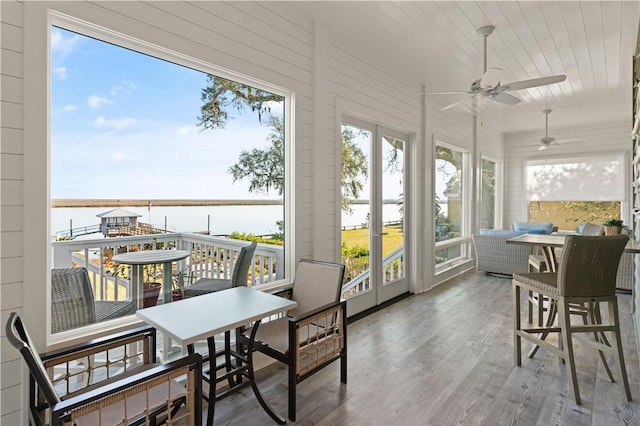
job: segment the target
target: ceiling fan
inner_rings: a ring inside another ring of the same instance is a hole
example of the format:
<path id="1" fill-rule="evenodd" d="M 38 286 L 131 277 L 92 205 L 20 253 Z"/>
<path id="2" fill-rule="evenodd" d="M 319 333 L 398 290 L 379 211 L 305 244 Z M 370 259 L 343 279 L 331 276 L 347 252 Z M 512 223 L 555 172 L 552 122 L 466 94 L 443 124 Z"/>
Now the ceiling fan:
<path id="1" fill-rule="evenodd" d="M 451 108 L 472 98 L 480 97 L 480 99 L 485 98 L 504 104 L 511 105 L 518 104 L 521 100 L 506 92 L 521 90 L 541 86 L 562 82 L 567 79 L 565 75 L 558 75 L 518 81 L 505 84 L 500 83 L 500 74 L 502 70 L 498 68 L 487 68 L 487 38 L 494 30 L 494 26 L 490 25 L 478 28 L 477 33 L 484 38 L 484 67 L 482 77 L 472 82 L 470 89 L 466 91 L 454 91 L 425 93 L 429 95 L 450 94 L 466 94 L 471 96 L 455 102 L 442 108 L 444 110 Z"/>
<path id="2" fill-rule="evenodd" d="M 548 121 L 549 115 L 552 110 L 550 109 L 546 109 L 542 111 L 545 115 L 545 136 L 540 139 L 540 145 L 537 149 L 541 151 L 546 149 L 553 144 L 557 144 L 567 142 L 574 142 L 579 140 L 577 138 L 573 138 L 557 139 L 554 137 L 548 135 Z"/>

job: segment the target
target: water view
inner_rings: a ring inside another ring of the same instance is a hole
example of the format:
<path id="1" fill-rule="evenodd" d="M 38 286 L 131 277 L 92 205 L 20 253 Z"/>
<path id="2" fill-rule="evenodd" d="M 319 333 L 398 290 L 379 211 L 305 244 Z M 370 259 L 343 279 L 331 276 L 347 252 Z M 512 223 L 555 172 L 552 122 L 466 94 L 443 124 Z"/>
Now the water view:
<path id="1" fill-rule="evenodd" d="M 227 235 L 235 231 L 249 233 L 256 235 L 268 235 L 279 232 L 275 222 L 283 217 L 283 209 L 281 205 L 236 206 L 154 206 L 149 209 L 145 207 L 122 207 L 123 209 L 140 215 L 139 221 L 152 224 L 156 228 L 165 229 L 165 219 L 168 232 L 208 232 L 213 235 Z M 51 231 L 54 236 L 61 232 L 69 231 L 70 225 L 74 228 L 93 226 L 100 224 L 100 220 L 96 215 L 107 212 L 113 208 L 76 207 L 72 208 L 51 208 Z M 369 205 L 365 204 L 352 205 L 353 214 L 342 213 L 342 226 L 351 227 L 367 223 Z M 385 221 L 393 221 L 401 219 L 398 206 L 394 204 L 383 204 L 383 216 Z"/>

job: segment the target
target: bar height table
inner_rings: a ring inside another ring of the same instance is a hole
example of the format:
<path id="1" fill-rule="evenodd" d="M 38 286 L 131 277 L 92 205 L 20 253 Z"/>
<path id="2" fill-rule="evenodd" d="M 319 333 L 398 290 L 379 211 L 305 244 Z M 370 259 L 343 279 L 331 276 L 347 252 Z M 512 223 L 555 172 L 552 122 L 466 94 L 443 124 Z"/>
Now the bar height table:
<path id="1" fill-rule="evenodd" d="M 250 384 L 259 403 L 271 418 L 281 424 L 285 424 L 285 419 L 277 415 L 263 398 L 256 385 L 253 368 L 252 347 L 256 332 L 262 319 L 295 308 L 297 303 L 291 300 L 246 287 L 237 287 L 140 310 L 135 313 L 139 318 L 187 348 L 190 354 L 194 352 L 194 345 L 197 341 L 207 339 L 210 368 L 208 374 L 202 373 L 210 387 L 209 394 L 204 397 L 209 402 L 208 409 L 207 424 L 212 426 L 216 401 L 228 396 L 231 392 Z M 246 326 L 253 323 L 250 339 L 245 358 L 237 353 L 230 354 L 228 345 L 225 345 L 225 366 L 227 373 L 217 378 L 215 335 Z M 229 379 L 231 388 L 217 396 L 216 392 L 216 383 Z M 242 374 L 249 381 L 234 381 L 232 378 Z M 231 355 L 241 364 L 231 365 Z"/>
<path id="2" fill-rule="evenodd" d="M 143 269 L 144 265 L 161 263 L 163 266 L 163 301 L 167 303 L 172 301 L 172 262 L 184 259 L 190 255 L 190 252 L 185 250 L 142 250 L 144 251 L 130 252 L 116 255 L 111 258 L 115 263 L 132 265 L 132 292 L 138 300 L 142 299 L 141 295 L 142 289 L 141 284 L 144 280 L 143 273 Z"/>

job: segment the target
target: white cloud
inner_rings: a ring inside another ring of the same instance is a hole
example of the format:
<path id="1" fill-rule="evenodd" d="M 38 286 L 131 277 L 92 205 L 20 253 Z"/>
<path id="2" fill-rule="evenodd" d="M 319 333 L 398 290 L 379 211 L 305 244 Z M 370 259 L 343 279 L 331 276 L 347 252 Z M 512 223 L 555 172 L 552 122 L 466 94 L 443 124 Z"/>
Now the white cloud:
<path id="1" fill-rule="evenodd" d="M 117 96 L 121 94 L 131 95 L 136 89 L 137 91 L 137 87 L 134 82 L 128 81 L 124 81 L 117 85 L 112 87 L 109 94 L 113 97 Z"/>
<path id="2" fill-rule="evenodd" d="M 193 125 L 187 125 L 179 127 L 176 130 L 176 134 L 180 136 L 188 136 L 197 134 L 199 131 L 198 127 Z"/>
<path id="3" fill-rule="evenodd" d="M 55 76 L 60 79 L 65 79 L 67 75 L 67 68 L 64 66 L 59 66 L 61 67 L 56 67 L 53 71 L 54 76 Z"/>
<path id="4" fill-rule="evenodd" d="M 67 55 L 71 53 L 81 39 L 80 35 L 76 34 L 70 37 L 65 38 L 62 32 L 57 29 L 53 29 L 51 35 L 50 41 L 51 45 L 51 50 L 55 52 L 65 54 Z"/>
<path id="5" fill-rule="evenodd" d="M 128 161 L 135 160 L 135 157 L 131 156 L 124 152 L 116 152 L 111 155 L 111 159 L 114 161 Z"/>
<path id="6" fill-rule="evenodd" d="M 63 112 L 70 112 L 76 110 L 76 106 L 71 104 L 70 104 L 63 106 Z"/>
<path id="7" fill-rule="evenodd" d="M 115 129 L 119 129 L 130 126 L 136 122 L 136 119 L 131 117 L 126 117 L 115 119 L 108 119 L 103 116 L 99 116 L 95 122 L 96 126 L 101 127 L 109 127 Z"/>
<path id="8" fill-rule="evenodd" d="M 104 97 L 97 95 L 93 95 L 88 98 L 87 102 L 89 106 L 90 107 L 96 109 L 109 104 L 113 103 L 112 101 Z"/>

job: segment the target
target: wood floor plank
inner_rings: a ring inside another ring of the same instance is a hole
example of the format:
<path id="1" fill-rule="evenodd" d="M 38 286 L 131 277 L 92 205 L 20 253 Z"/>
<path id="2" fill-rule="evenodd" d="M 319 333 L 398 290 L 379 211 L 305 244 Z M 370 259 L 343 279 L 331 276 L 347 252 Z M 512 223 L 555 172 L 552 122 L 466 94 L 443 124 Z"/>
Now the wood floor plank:
<path id="1" fill-rule="evenodd" d="M 576 343 L 577 370 L 583 405 L 576 405 L 569 390 L 565 366 L 553 355 L 541 349 L 532 360 L 524 356 L 521 368 L 513 365 L 511 280 L 470 272 L 425 293 L 409 297 L 349 325 L 348 385 L 340 384 L 338 362 L 298 385 L 298 425 L 522 425 L 626 425 L 639 424 L 640 403 L 626 402 L 619 382 L 610 383 L 597 353 L 589 347 Z M 216 404 L 215 423 L 219 425 L 274 425 L 260 407 L 249 388 Z M 640 402 L 640 371 L 633 321 L 630 311 L 631 295 L 619 295 L 625 359 L 633 397 Z M 264 396 L 277 412 L 285 415 L 287 408 L 286 370 L 277 362 L 257 372 L 259 386 Z"/>

